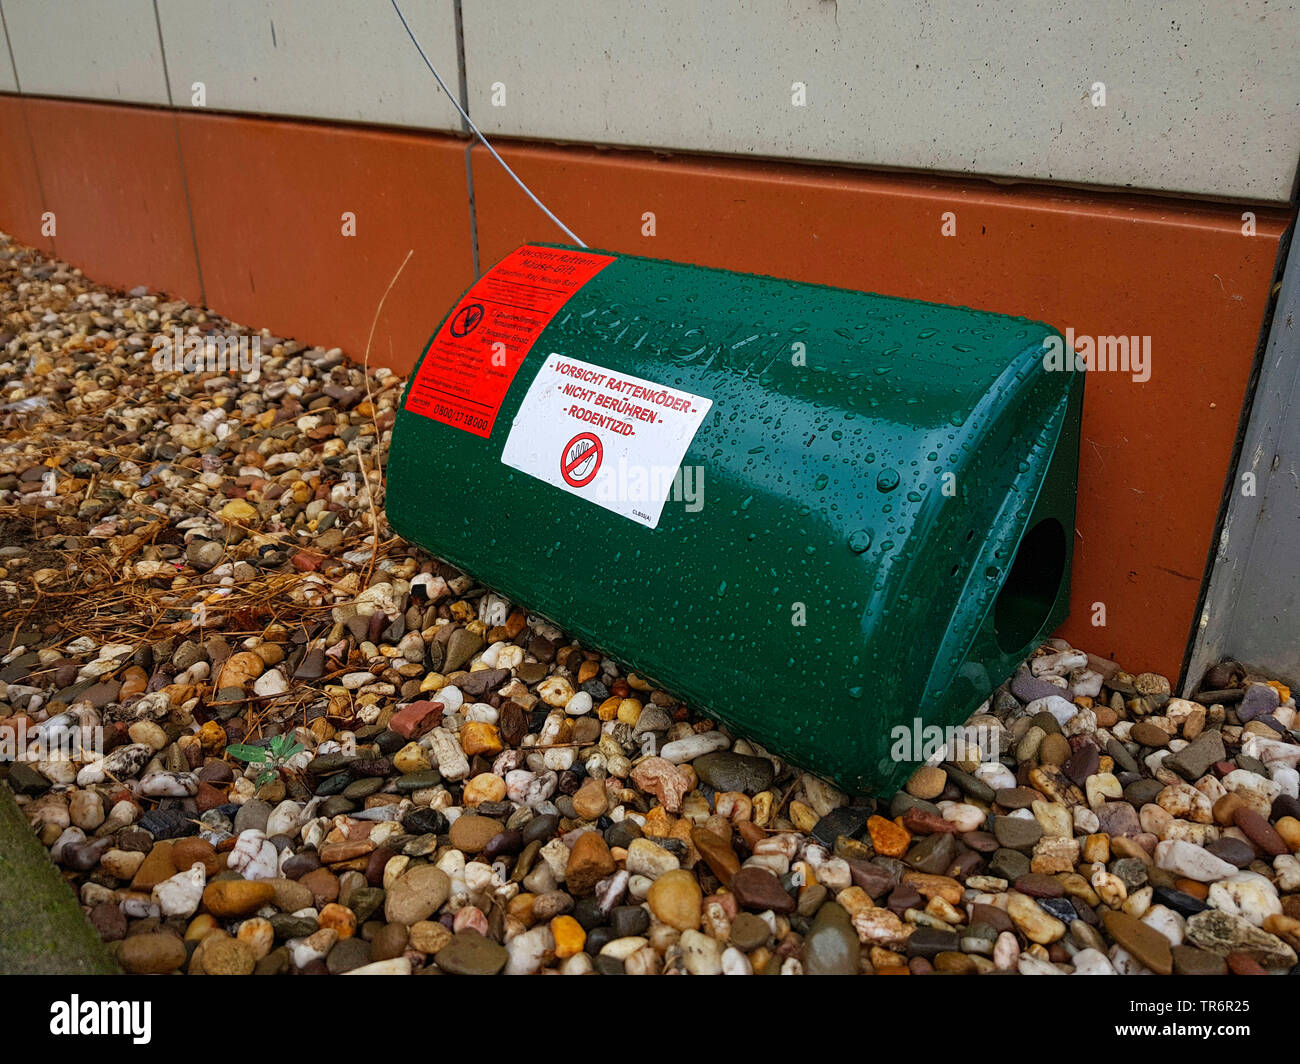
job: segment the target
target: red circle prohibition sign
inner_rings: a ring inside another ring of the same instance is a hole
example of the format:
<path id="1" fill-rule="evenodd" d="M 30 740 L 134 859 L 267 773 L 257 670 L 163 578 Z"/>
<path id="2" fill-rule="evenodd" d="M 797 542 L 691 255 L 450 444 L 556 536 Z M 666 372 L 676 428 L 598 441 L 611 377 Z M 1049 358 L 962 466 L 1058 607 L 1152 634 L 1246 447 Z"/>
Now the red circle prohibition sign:
<path id="1" fill-rule="evenodd" d="M 560 471 L 565 482 L 574 487 L 584 487 L 595 478 L 603 459 L 603 445 L 598 437 L 588 431 L 573 437 L 566 445 L 560 457 Z"/>

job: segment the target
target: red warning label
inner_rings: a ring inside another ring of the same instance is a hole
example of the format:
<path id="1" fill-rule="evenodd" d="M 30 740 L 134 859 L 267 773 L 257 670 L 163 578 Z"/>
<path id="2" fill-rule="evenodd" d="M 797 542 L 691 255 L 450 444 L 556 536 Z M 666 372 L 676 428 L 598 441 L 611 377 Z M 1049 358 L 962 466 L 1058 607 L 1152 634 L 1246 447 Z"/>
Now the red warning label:
<path id="1" fill-rule="evenodd" d="M 407 396 L 405 409 L 482 437 L 489 437 L 508 388 L 533 343 L 571 296 L 596 274 L 616 259 L 612 256 L 527 245 L 516 250 L 476 282 L 457 305 L 429 346 Z"/>

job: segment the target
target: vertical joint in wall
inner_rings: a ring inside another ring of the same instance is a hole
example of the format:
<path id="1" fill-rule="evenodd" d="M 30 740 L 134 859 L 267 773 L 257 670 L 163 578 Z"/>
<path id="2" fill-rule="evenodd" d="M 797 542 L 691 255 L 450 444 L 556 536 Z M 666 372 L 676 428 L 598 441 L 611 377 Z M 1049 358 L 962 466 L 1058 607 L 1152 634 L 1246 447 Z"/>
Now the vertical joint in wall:
<path id="1" fill-rule="evenodd" d="M 472 136 L 465 153 L 467 204 L 469 217 L 473 272 L 476 280 L 481 275 L 475 197 L 474 190 L 472 156 L 474 141 Z M 465 113 L 469 114 L 466 59 L 463 25 L 462 0 L 453 0 L 458 72 L 458 90 L 461 106 Z M 469 123 L 461 117 L 461 132 L 470 133 Z"/>

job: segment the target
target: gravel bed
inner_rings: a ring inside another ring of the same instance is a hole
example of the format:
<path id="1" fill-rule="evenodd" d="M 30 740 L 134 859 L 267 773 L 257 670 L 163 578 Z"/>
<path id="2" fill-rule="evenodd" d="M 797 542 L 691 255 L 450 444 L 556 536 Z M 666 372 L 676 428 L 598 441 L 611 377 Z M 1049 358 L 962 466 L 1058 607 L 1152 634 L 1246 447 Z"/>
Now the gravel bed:
<path id="1" fill-rule="evenodd" d="M 383 463 L 403 380 L 386 370 L 364 371 L 341 354 L 245 329 L 199 308 L 145 291 L 120 294 L 0 237 L 0 740 L 24 755 L 0 766 L 25 816 L 121 966 L 131 973 L 728 974 L 773 973 L 1259 973 L 1294 969 L 1300 944 L 1300 840 L 1295 703 L 1285 685 L 1227 662 L 1210 671 L 1194 701 L 1173 697 L 1167 677 L 1125 670 L 1054 639 L 971 719 L 985 747 L 946 750 L 890 799 L 854 798 L 795 768 L 460 572 L 396 538 L 383 520 Z M 256 370 L 156 366 L 159 336 L 181 349 L 243 336 L 261 349 Z M 91 747 L 61 758 L 51 748 L 81 735 Z M 471 485 L 449 483 L 442 507 Z"/>

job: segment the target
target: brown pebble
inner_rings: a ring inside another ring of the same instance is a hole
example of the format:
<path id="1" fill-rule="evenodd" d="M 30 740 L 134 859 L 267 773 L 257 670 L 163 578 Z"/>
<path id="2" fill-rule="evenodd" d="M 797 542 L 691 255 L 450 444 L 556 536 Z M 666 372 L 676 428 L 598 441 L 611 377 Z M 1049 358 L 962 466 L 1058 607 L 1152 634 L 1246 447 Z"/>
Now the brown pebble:
<path id="1" fill-rule="evenodd" d="M 1038 759 L 1041 764 L 1050 765 L 1061 765 L 1070 757 L 1071 751 L 1068 739 L 1063 735 L 1055 733 L 1045 736 L 1039 748 Z"/>
<path id="2" fill-rule="evenodd" d="M 225 793 L 209 783 L 200 780 L 198 792 L 195 797 L 196 807 L 200 813 L 206 812 L 223 804 L 228 800 Z"/>
<path id="3" fill-rule="evenodd" d="M 271 883 L 266 881 L 218 880 L 207 885 L 202 896 L 203 904 L 210 913 L 221 919 L 235 918 L 249 915 L 270 902 L 274 898 L 275 890 Z"/>
<path id="4" fill-rule="evenodd" d="M 224 866 L 225 862 L 223 858 L 218 856 L 212 844 L 206 840 L 195 837 L 177 839 L 172 849 L 172 860 L 177 870 L 189 870 L 195 862 L 203 865 L 206 876 L 211 877 L 217 874 Z"/>
<path id="5" fill-rule="evenodd" d="M 967 975 L 976 973 L 976 962 L 966 954 L 954 951 L 943 951 L 934 956 L 933 967 L 936 972 Z"/>
<path id="6" fill-rule="evenodd" d="M 1103 923 L 1111 937 L 1146 967 L 1158 974 L 1167 975 L 1172 974 L 1173 964 L 1170 941 L 1160 932 L 1127 913 L 1116 911 L 1107 911 L 1102 914 Z"/>
<path id="7" fill-rule="evenodd" d="M 566 884 L 574 897 L 592 893 L 597 882 L 613 873 L 617 867 L 609 848 L 598 831 L 590 831 L 579 836 L 571 850 L 566 868 Z"/>
<path id="8" fill-rule="evenodd" d="M 131 882 L 131 890 L 149 892 L 155 886 L 174 875 L 178 870 L 172 860 L 172 850 L 175 843 L 165 840 L 155 844 L 137 870 Z"/>
<path id="9" fill-rule="evenodd" d="M 1278 833 L 1261 814 L 1243 805 L 1237 807 L 1233 812 L 1233 822 L 1249 839 L 1261 851 L 1272 856 L 1276 856 L 1290 853 L 1290 848 Z"/>
<path id="10" fill-rule="evenodd" d="M 914 807 L 907 810 L 902 816 L 903 827 L 914 835 L 922 835 L 943 833 L 956 834 L 959 830 L 955 823 L 944 818 L 939 814 L 918 807 Z"/>
<path id="11" fill-rule="evenodd" d="M 1150 748 L 1162 748 L 1167 746 L 1171 737 L 1169 733 L 1155 724 L 1144 721 L 1136 724 L 1131 729 L 1130 736 L 1133 741 Z"/>
<path id="12" fill-rule="evenodd" d="M 1110 845 L 1114 857 L 1128 857 L 1137 858 L 1147 864 L 1153 864 L 1153 858 L 1151 852 L 1134 837 L 1118 835 L 1110 835 Z"/>
<path id="13" fill-rule="evenodd" d="M 1173 969 L 1175 975 L 1227 975 L 1228 967 L 1223 958 L 1198 948 L 1186 945 L 1177 945 L 1172 947 Z"/>
<path id="14" fill-rule="evenodd" d="M 979 923 L 986 924 L 998 932 L 1009 931 L 1014 932 L 1015 925 L 1006 911 L 995 906 L 977 902 L 972 904 L 971 919 L 972 924 Z"/>
<path id="15" fill-rule="evenodd" d="M 123 968 L 134 974 L 161 974 L 177 970 L 186 960 L 186 949 L 180 938 L 170 933 L 156 932 L 134 935 L 124 940 L 118 953 L 118 958 Z"/>
<path id="16" fill-rule="evenodd" d="M 937 766 L 923 766 L 918 768 L 906 785 L 907 793 L 915 797 L 926 800 L 934 799 L 942 793 L 948 781 L 945 770 Z"/>
<path id="17" fill-rule="evenodd" d="M 1227 955 L 1226 961 L 1229 968 L 1234 975 L 1268 975 L 1267 971 L 1250 955 L 1240 952 L 1232 952 Z"/>
<path id="18" fill-rule="evenodd" d="M 1064 886 L 1056 879 L 1051 876 L 1031 872 L 1017 878 L 1014 884 L 1016 890 L 1031 897 L 1038 898 L 1058 898 L 1063 896 L 1065 892 Z"/>
<path id="19" fill-rule="evenodd" d="M 1215 822 L 1222 826 L 1230 826 L 1234 824 L 1235 811 L 1245 805 L 1244 799 L 1236 793 L 1228 793 L 1215 801 L 1212 807 L 1212 812 Z"/>
<path id="20" fill-rule="evenodd" d="M 702 857 L 709 868 L 724 886 L 729 885 L 735 873 L 740 867 L 740 862 L 729 841 L 711 831 L 701 827 L 696 827 L 691 830 L 691 841 Z"/>
<path id="21" fill-rule="evenodd" d="M 408 939 L 408 931 L 405 926 L 395 923 L 390 923 L 382 926 L 373 936 L 371 940 L 371 957 L 373 961 L 386 960 L 401 956 L 407 945 Z"/>
<path id="22" fill-rule="evenodd" d="M 479 854 L 494 837 L 504 829 L 504 824 L 497 820 L 475 814 L 463 814 L 450 827 L 450 841 L 452 846 L 468 854 Z"/>
<path id="23" fill-rule="evenodd" d="M 339 880 L 337 875 L 329 869 L 319 868 L 301 877 L 297 882 L 311 891 L 317 906 L 322 906 L 338 900 L 339 891 Z"/>
<path id="24" fill-rule="evenodd" d="M 1030 808 L 1034 801 L 1042 801 L 1042 794 L 1029 787 L 1002 788 L 995 793 L 995 800 L 997 804 L 1008 811 L 1013 810 Z"/>
<path id="25" fill-rule="evenodd" d="M 210 975 L 252 975 L 256 964 L 256 958 L 251 947 L 245 942 L 239 939 L 213 935 L 205 939 L 202 948 L 202 968 L 204 973 Z"/>

